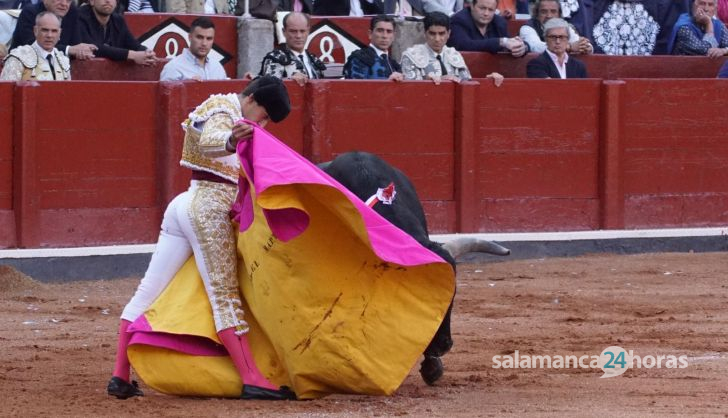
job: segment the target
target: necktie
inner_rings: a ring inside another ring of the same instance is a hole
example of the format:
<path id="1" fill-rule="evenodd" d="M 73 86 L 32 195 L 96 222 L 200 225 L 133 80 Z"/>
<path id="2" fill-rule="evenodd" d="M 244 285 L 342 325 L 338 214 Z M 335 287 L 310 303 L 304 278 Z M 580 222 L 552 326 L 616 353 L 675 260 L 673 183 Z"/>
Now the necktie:
<path id="1" fill-rule="evenodd" d="M 393 71 L 392 69 L 386 53 L 380 55 L 380 57 L 383 62 L 385 67 L 388 71 L 390 75 Z"/>
<path id="2" fill-rule="evenodd" d="M 54 67 L 52 60 L 52 54 L 48 54 L 46 57 L 47 60 L 54 80 L 56 80 L 56 75 Z"/>
<path id="3" fill-rule="evenodd" d="M 441 69 L 441 75 L 443 76 L 448 74 L 448 73 L 444 64 L 442 60 L 441 55 L 438 54 L 436 57 L 440 65 Z"/>
<path id="4" fill-rule="evenodd" d="M 294 0 L 293 11 L 298 12 L 302 12 L 303 10 L 303 5 L 301 0 Z"/>
<path id="5" fill-rule="evenodd" d="M 304 58 L 303 54 L 299 54 L 298 56 L 302 64 L 304 69 L 307 76 L 307 77 L 312 78 L 311 74 L 305 61 Z"/>

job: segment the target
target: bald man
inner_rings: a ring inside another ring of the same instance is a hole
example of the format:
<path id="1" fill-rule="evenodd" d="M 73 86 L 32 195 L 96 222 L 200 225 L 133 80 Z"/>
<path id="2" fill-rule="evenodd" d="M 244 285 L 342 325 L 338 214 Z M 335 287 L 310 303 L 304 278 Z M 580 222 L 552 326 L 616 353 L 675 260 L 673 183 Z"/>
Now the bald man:
<path id="1" fill-rule="evenodd" d="M 297 12 L 286 14 L 283 20 L 283 32 L 286 42 L 264 56 L 259 75 L 271 75 L 281 79 L 293 79 L 300 85 L 304 85 L 309 79 L 321 79 L 326 66 L 314 55 L 305 49 L 306 42 L 310 31 L 310 25 L 308 15 Z"/>
<path id="2" fill-rule="evenodd" d="M 0 80 L 19 81 L 36 80 L 40 81 L 47 80 L 71 80 L 69 58 L 55 48 L 61 37 L 61 19 L 56 15 L 47 11 L 42 11 L 36 17 L 33 29 L 35 40 L 31 45 L 22 45 L 11 50 L 6 58 L 2 73 L 0 73 Z"/>

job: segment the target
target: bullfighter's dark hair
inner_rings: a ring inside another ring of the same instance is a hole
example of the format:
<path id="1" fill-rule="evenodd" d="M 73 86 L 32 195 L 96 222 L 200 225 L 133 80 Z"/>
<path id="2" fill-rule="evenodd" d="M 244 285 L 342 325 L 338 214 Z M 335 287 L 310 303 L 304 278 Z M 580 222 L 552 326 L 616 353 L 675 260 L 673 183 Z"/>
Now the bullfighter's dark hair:
<path id="1" fill-rule="evenodd" d="M 450 28 L 450 18 L 445 14 L 441 12 L 432 12 L 425 15 L 424 21 L 424 28 L 426 32 L 431 26 L 441 26 L 445 27 L 449 32 Z"/>

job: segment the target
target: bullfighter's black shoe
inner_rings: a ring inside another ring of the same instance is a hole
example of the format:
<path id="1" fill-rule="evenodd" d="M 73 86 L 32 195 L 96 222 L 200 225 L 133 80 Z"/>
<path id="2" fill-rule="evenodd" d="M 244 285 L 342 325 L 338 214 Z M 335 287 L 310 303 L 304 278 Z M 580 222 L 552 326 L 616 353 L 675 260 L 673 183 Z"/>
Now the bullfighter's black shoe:
<path id="1" fill-rule="evenodd" d="M 143 392 L 138 388 L 138 384 L 135 380 L 129 383 L 118 377 L 112 377 L 107 386 L 107 393 L 112 396 L 114 396 L 119 399 L 125 399 L 130 398 L 136 396 L 144 396 Z"/>
<path id="2" fill-rule="evenodd" d="M 268 389 L 257 386 L 249 385 L 243 385 L 243 391 L 241 395 L 241 399 L 248 400 L 296 400 L 297 398 L 294 392 L 286 386 L 282 386 L 277 390 Z"/>
<path id="3" fill-rule="evenodd" d="M 419 371 L 425 383 L 431 386 L 438 380 L 442 377 L 444 373 L 444 369 L 442 361 L 439 357 L 429 356 L 425 356 L 424 360 L 422 361 L 421 366 Z"/>

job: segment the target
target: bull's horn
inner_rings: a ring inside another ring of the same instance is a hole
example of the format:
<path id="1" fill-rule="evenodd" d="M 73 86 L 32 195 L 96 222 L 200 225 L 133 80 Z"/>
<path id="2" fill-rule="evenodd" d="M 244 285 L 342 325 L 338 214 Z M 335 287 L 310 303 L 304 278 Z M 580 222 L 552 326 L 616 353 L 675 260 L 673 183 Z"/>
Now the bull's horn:
<path id="1" fill-rule="evenodd" d="M 476 252 L 487 253 L 502 256 L 510 255 L 510 250 L 500 245 L 490 241 L 472 238 L 459 238 L 444 244 L 443 243 L 443 248 L 451 254 L 454 259 L 461 255 L 472 252 Z"/>

